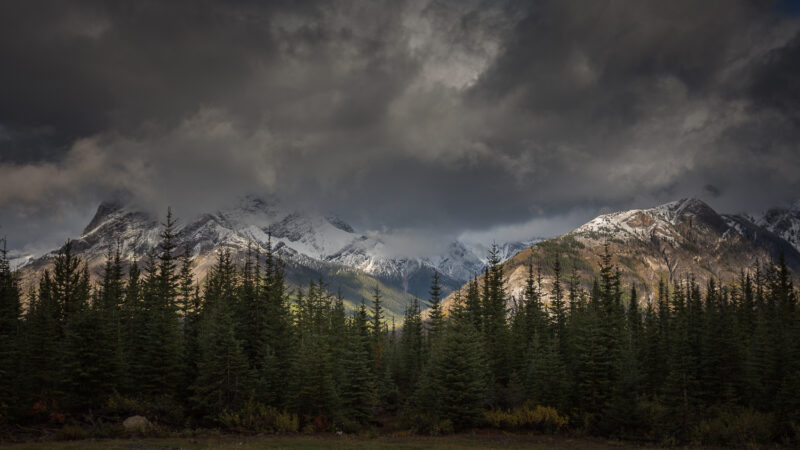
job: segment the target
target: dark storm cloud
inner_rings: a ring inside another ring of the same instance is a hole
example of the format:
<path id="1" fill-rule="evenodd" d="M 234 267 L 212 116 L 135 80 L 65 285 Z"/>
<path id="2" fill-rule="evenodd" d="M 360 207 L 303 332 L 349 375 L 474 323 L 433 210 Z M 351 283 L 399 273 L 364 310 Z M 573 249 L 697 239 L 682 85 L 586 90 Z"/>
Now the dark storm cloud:
<path id="1" fill-rule="evenodd" d="M 800 188 L 800 86 L 800 25 L 784 2 L 723 1 L 691 2 L 439 1 L 411 0 L 376 2 L 35 2 L 4 2 L 0 9 L 0 147 L 0 204 L 10 206 L 3 221 L 10 235 L 28 219 L 57 222 L 75 216 L 52 211 L 85 210 L 112 191 L 130 191 L 141 204 L 160 210 L 167 204 L 185 205 L 185 215 L 214 208 L 243 193 L 275 192 L 290 202 L 333 210 L 367 228 L 378 230 L 424 230 L 433 235 L 535 235 L 563 231 L 601 210 L 650 205 L 688 195 L 705 197 L 722 210 L 751 210 L 790 199 Z"/>

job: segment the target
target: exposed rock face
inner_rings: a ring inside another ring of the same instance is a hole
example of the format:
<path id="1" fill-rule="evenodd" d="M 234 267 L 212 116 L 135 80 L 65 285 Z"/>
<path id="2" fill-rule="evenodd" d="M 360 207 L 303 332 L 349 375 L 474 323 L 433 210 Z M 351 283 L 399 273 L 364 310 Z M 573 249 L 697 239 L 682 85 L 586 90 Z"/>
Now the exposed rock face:
<path id="1" fill-rule="evenodd" d="M 800 252 L 800 200 L 793 203 L 790 207 L 778 208 L 772 208 L 765 212 L 763 216 L 755 222 L 777 235 L 781 237 L 795 247 Z"/>
<path id="2" fill-rule="evenodd" d="M 652 295 L 661 279 L 669 283 L 693 276 L 702 285 L 711 277 L 726 282 L 737 280 L 743 270 L 749 270 L 760 262 L 774 261 L 783 253 L 788 266 L 796 273 L 800 272 L 800 252 L 782 236 L 791 236 L 795 225 L 793 213 L 786 211 L 780 214 L 780 220 L 757 222 L 743 215 L 720 214 L 698 199 L 685 199 L 649 209 L 624 211 L 599 216 L 573 231 L 562 236 L 539 242 L 513 256 L 503 264 L 510 296 L 520 296 L 527 276 L 527 263 L 542 266 L 545 289 L 549 290 L 552 274 L 552 265 L 556 257 L 560 258 L 564 272 L 561 276 L 568 277 L 574 268 L 588 290 L 597 272 L 604 245 L 608 244 L 613 257 L 613 261 L 621 271 L 624 285 L 636 283 L 640 293 Z"/>
<path id="3" fill-rule="evenodd" d="M 193 258 L 196 279 L 201 280 L 215 261 L 217 251 L 228 249 L 238 258 L 244 258 L 249 248 L 262 253 L 266 250 L 269 233 L 274 251 L 285 262 L 288 281 L 297 286 L 306 285 L 309 281 L 323 279 L 334 292 L 340 289 L 346 300 L 354 304 L 360 303 L 362 297 L 369 298 L 369 293 L 377 283 L 386 295 L 386 308 L 401 316 L 412 295 L 426 300 L 433 272 L 438 270 L 444 291 L 449 292 L 483 270 L 487 248 L 456 242 L 452 243 L 444 254 L 433 257 L 397 257 L 404 249 L 392 249 L 378 237 L 357 232 L 352 226 L 336 215 L 294 210 L 286 207 L 273 198 L 246 197 L 228 209 L 200 215 L 195 218 L 178 218 L 178 252 L 188 248 Z M 108 255 L 118 247 L 125 261 L 146 261 L 150 252 L 158 246 L 162 229 L 161 221 L 121 201 L 102 203 L 81 236 L 73 241 L 73 250 L 86 261 L 93 275 L 98 277 Z M 41 272 L 51 264 L 55 251 L 40 258 L 25 261 L 20 272 L 25 286 L 34 283 Z M 529 243 L 511 243 L 502 245 L 508 258 Z"/>

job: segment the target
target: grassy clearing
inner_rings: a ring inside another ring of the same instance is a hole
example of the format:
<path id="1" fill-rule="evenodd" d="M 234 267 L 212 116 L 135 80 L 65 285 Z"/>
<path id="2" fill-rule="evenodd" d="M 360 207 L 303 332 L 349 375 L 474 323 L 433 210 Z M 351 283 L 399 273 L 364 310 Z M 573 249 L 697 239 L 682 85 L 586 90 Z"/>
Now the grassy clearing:
<path id="1" fill-rule="evenodd" d="M 558 436 L 507 434 L 478 434 L 474 435 L 458 435 L 438 437 L 421 437 L 417 436 L 362 438 L 358 437 L 329 435 L 321 436 L 259 436 L 251 437 L 233 436 L 194 438 L 160 438 L 125 440 L 88 440 L 65 442 L 35 442 L 10 445 L 5 448 L 12 449 L 62 449 L 66 450 L 87 449 L 128 449 L 133 450 L 188 449 L 225 449 L 232 448 L 245 450 L 269 448 L 292 449 L 336 449 L 341 448 L 374 449 L 390 448 L 397 449 L 426 449 L 430 448 L 451 449 L 492 448 L 559 449 L 585 449 L 589 450 L 643 448 L 632 444 L 598 439 L 583 439 Z"/>

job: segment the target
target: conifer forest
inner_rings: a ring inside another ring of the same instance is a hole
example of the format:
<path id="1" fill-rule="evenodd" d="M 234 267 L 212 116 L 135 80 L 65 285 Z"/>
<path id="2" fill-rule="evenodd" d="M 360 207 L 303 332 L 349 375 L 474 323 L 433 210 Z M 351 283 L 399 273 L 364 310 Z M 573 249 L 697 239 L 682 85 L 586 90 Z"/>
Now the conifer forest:
<path id="1" fill-rule="evenodd" d="M 0 447 L 69 450 L 99 448 L 361 448 L 496 448 L 610 450 L 625 448 L 800 448 L 800 0 L 0 0 Z"/>
<path id="2" fill-rule="evenodd" d="M 505 290 L 503 268 L 494 252 L 485 272 L 444 302 L 437 274 L 431 279 L 429 298 L 411 300 L 401 324 L 387 321 L 379 288 L 354 311 L 347 311 L 341 297 L 321 280 L 309 280 L 307 286 L 291 290 L 284 280 L 282 264 L 269 247 L 265 253 L 250 252 L 239 265 L 223 250 L 205 280 L 193 280 L 190 257 L 176 244 L 173 218 L 168 214 L 158 248 L 145 261 L 122 262 L 119 252 L 108 254 L 100 281 L 91 283 L 85 263 L 75 255 L 69 242 L 58 252 L 54 264 L 28 292 L 23 291 L 4 251 L 0 266 L 0 422 L 23 424 L 102 420 L 141 414 L 167 428 L 210 427 L 253 432 L 356 432 L 390 423 L 418 434 L 444 434 L 481 428 L 604 436 L 660 442 L 731 444 L 730 436 L 745 434 L 750 442 L 797 443 L 800 418 L 800 310 L 790 274 L 782 260 L 744 272 L 735 283 L 721 285 L 713 280 L 702 286 L 691 278 L 658 284 L 657 297 L 644 302 L 635 285 L 625 286 L 606 245 L 597 277 L 587 292 L 573 270 L 554 259 L 552 286 L 544 292 L 540 268 L 531 260 L 523 296 L 511 299 Z"/>

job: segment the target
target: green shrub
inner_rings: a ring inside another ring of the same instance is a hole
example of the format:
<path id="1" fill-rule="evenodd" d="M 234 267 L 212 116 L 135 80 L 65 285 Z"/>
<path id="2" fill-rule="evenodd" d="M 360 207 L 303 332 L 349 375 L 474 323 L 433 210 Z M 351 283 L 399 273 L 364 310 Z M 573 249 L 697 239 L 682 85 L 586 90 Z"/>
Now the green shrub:
<path id="1" fill-rule="evenodd" d="M 486 421 L 491 427 L 506 430 L 515 430 L 524 429 L 545 432 L 555 432 L 561 429 L 567 425 L 568 421 L 566 417 L 561 416 L 555 408 L 538 405 L 534 405 L 529 402 L 520 407 L 508 410 L 493 409 L 485 412 Z"/>
<path id="2" fill-rule="evenodd" d="M 765 444 L 775 440 L 776 422 L 773 415 L 750 410 L 742 410 L 737 413 L 731 412 L 723 412 L 711 419 L 705 420 L 700 423 L 697 430 L 698 437 L 705 445 L 742 446 L 750 444 Z"/>
<path id="3" fill-rule="evenodd" d="M 408 428 L 412 433 L 417 434 L 430 435 L 435 436 L 445 434 L 452 434 L 455 428 L 453 422 L 447 419 L 443 419 L 433 414 L 426 412 L 414 411 L 404 415 L 401 422 L 401 426 Z"/>
<path id="4" fill-rule="evenodd" d="M 88 438 L 88 433 L 84 429 L 79 426 L 73 425 L 64 425 L 59 431 L 57 435 L 57 440 L 80 440 Z"/>
<path id="5" fill-rule="evenodd" d="M 240 411 L 223 411 L 217 418 L 217 422 L 224 427 L 229 429 L 241 431 L 249 431 L 263 433 L 293 433 L 298 431 L 299 427 L 299 419 L 297 415 L 286 412 L 255 402 L 250 401 Z"/>
<path id="6" fill-rule="evenodd" d="M 121 423 L 107 422 L 99 420 L 91 430 L 91 436 L 94 438 L 101 438 L 106 439 L 121 438 L 126 436 L 126 432 L 124 427 Z"/>

